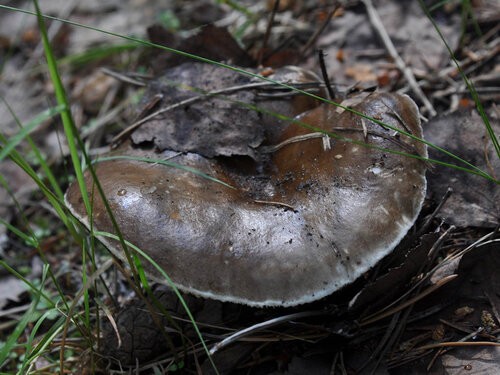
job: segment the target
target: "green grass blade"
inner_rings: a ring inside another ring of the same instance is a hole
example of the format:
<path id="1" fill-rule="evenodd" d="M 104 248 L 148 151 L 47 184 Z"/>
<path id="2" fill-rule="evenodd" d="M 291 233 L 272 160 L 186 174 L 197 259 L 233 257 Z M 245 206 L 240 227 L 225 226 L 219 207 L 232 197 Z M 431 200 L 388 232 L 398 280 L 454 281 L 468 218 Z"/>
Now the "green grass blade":
<path id="1" fill-rule="evenodd" d="M 61 313 L 56 309 L 52 309 L 45 312 L 38 320 L 32 330 L 30 337 L 28 348 L 32 348 L 27 353 L 18 374 L 26 374 L 27 368 L 32 365 L 34 361 L 42 355 L 46 351 L 53 341 L 60 333 L 63 328 L 63 325 L 65 321 L 65 317 L 61 316 L 56 322 L 52 322 L 48 331 L 44 333 L 40 341 L 38 341 L 35 346 L 33 334 L 37 332 L 41 325 L 47 318 L 51 318 L 56 313 Z"/>
<path id="2" fill-rule="evenodd" d="M 9 355 L 15 348 L 20 337 L 24 332 L 28 324 L 35 320 L 37 315 L 36 309 L 40 301 L 40 298 L 43 294 L 42 290 L 45 283 L 47 272 L 48 266 L 44 266 L 43 276 L 41 284 L 39 288 L 34 288 L 35 293 L 29 308 L 25 313 L 19 322 L 16 326 L 14 330 L 9 336 L 3 347 L 0 350 L 0 369 L 1 369 Z M 2 265 L 9 271 L 13 271 L 12 273 L 17 277 L 21 275 L 15 271 L 3 261 L 0 261 L 0 265 Z"/>
<path id="3" fill-rule="evenodd" d="M 498 139 L 493 129 L 487 116 L 476 89 L 472 82 L 468 78 L 464 72 L 450 47 L 441 31 L 429 11 L 423 0 L 418 0 L 423 10 L 435 29 L 443 43 L 448 51 L 450 57 L 454 63 L 458 70 L 463 80 L 467 87 L 476 106 L 476 108 L 484 123 L 498 158 L 500 159 L 500 144 Z"/>
<path id="4" fill-rule="evenodd" d="M 58 65 L 65 65 L 84 66 L 90 63 L 98 61 L 117 54 L 133 50 L 138 48 L 138 45 L 135 43 L 122 43 L 124 44 L 108 45 L 104 45 L 92 48 L 89 50 L 81 53 L 68 56 L 62 58 L 58 60 Z"/>
<path id="5" fill-rule="evenodd" d="M 55 305 L 52 298 L 44 293 L 44 292 L 39 290 L 37 286 L 33 284 L 30 280 L 26 279 L 23 275 L 18 272 L 5 262 L 0 260 L 0 266 L 2 267 L 14 276 L 23 282 L 31 292 L 39 298 L 43 298 L 45 302 L 53 309 Z"/>
<path id="6" fill-rule="evenodd" d="M 9 154 L 10 159 L 20 167 L 38 186 L 56 212 L 58 216 L 64 224 L 68 229 L 74 238 L 79 238 L 76 232 L 72 222 L 68 216 L 60 198 L 53 193 L 39 177 L 37 173 L 21 155 L 14 149 Z M 0 134 L 0 142 L 4 138 Z"/>
<path id="7" fill-rule="evenodd" d="M 173 162 L 166 160 L 141 157 L 122 155 L 117 156 L 102 157 L 95 160 L 94 163 L 97 163 L 105 161 L 118 160 L 131 160 L 163 165 L 187 171 L 206 179 L 232 189 L 236 189 L 233 186 L 212 176 L 209 175 L 194 168 L 186 166 Z"/>
<path id="8" fill-rule="evenodd" d="M 86 163 L 90 165 L 90 162 L 79 137 L 69 108 L 70 108 L 63 84 L 59 74 L 57 64 L 48 38 L 44 17 L 41 12 L 37 0 L 33 0 L 34 3 L 43 45 L 49 71 L 55 90 L 57 102 L 65 106 L 65 110 L 61 112 L 61 117 L 68 146 L 77 181 L 88 217 L 92 218 L 92 210 L 80 161 L 78 151 L 77 144 L 79 144 L 84 156 Z M 120 233 L 119 227 L 114 218 L 105 197 L 101 186 L 91 165 L 89 170 L 94 180 L 94 183 L 100 195 L 103 199 L 104 204 L 112 222 L 115 230 Z M 123 241 L 121 241 L 125 254 L 134 274 L 136 273 L 133 262 Z M 89 296 L 85 294 L 85 300 Z"/>
<path id="9" fill-rule="evenodd" d="M 176 286 L 166 272 L 147 254 L 139 248 L 130 242 L 125 240 L 126 245 L 133 249 L 134 251 L 145 259 L 159 272 L 173 291 L 184 309 L 203 347 L 214 370 L 217 374 L 219 373 L 201 333 L 197 324 L 190 310 L 181 294 Z M 100 236 L 113 239 L 115 240 L 119 240 L 119 237 L 111 233 L 98 231 L 94 231 L 94 236 Z"/>
<path id="10" fill-rule="evenodd" d="M 60 105 L 55 107 L 47 109 L 38 115 L 33 119 L 27 122 L 25 126 L 22 126 L 20 131 L 10 138 L 6 139 L 6 143 L 1 147 L 0 154 L 0 162 L 18 145 L 33 131 L 41 124 L 45 121 L 60 113 L 65 109 L 64 105 Z"/>
<path id="11" fill-rule="evenodd" d="M 73 166 L 76 176 L 77 182 L 82 193 L 82 197 L 86 210 L 90 218 L 91 208 L 90 201 L 87 194 L 84 177 L 77 146 L 77 134 L 76 127 L 74 123 L 65 89 L 59 74 L 57 65 L 47 33 L 45 22 L 39 7 L 38 0 L 33 1 L 37 13 L 38 25 L 41 35 L 43 45 L 51 80 L 54 86 L 56 98 L 59 105 L 63 105 L 64 109 L 61 113 L 61 118 Z M 85 309 L 85 326 L 89 328 L 90 322 L 90 305 L 88 291 L 86 289 L 83 297 Z M 86 268 L 82 267 L 82 275 L 84 283 L 87 281 Z M 86 265 L 85 251 L 82 256 L 82 262 Z M 92 264 L 96 264 L 93 260 Z"/>
<path id="12" fill-rule="evenodd" d="M 37 248 L 39 244 L 38 240 L 35 236 L 29 235 L 23 232 L 16 227 L 6 221 L 2 218 L 0 218 L 0 224 L 4 225 L 5 227 L 25 242 L 25 243 L 34 248 Z"/>
<path id="13" fill-rule="evenodd" d="M 32 150 L 34 154 L 36 159 L 49 182 L 52 188 L 56 195 L 61 201 L 63 198 L 63 193 L 57 180 L 42 154 L 29 135 L 30 131 L 28 131 L 25 138 Z M 21 130 L 31 126 L 29 123 L 24 127 L 19 119 L 13 111 L 9 104 L 4 100 L 4 102 L 12 116 L 18 125 Z M 6 143 L 7 146 L 11 140 L 6 140 L 4 136 L 0 136 L 0 142 Z M 59 114 L 62 107 L 57 106 L 51 109 L 56 110 L 55 114 Z M 41 117 L 41 122 L 45 120 L 44 113 L 38 116 Z M 0 157 L 0 162 L 2 159 Z M 35 122 L 37 121 L 33 120 Z"/>
<path id="14" fill-rule="evenodd" d="M 82 192 L 86 192 L 85 184 L 76 142 L 76 130 L 71 113 L 70 107 L 64 87 L 58 71 L 57 64 L 48 37 L 44 18 L 40 10 L 37 0 L 32 1 L 35 6 L 39 29 L 41 33 L 42 42 L 44 49 L 48 67 L 51 79 L 54 86 L 55 93 L 58 104 L 63 106 L 64 110 L 60 114 L 70 153 L 71 158 L 78 183 Z M 90 211 L 90 203 L 87 194 L 81 194 L 88 213 Z"/>

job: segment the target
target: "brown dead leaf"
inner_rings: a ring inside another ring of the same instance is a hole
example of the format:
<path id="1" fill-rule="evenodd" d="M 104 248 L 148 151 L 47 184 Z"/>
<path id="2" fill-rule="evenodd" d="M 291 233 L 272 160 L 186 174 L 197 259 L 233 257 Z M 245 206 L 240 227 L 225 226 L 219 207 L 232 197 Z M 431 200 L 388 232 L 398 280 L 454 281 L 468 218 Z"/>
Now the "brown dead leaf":
<path id="1" fill-rule="evenodd" d="M 260 124 L 258 114 L 238 103 L 214 97 L 204 97 L 199 101 L 174 109 L 147 122 L 132 134 L 132 139 L 135 144 L 146 142 L 152 142 L 160 150 L 168 149 L 183 152 L 195 152 L 207 157 L 239 155 L 254 156 L 254 149 L 264 140 L 264 131 Z M 153 96 L 159 93 L 163 94 L 163 100 L 155 108 L 164 108 L 195 96 L 203 96 L 203 92 L 222 89 L 226 87 L 237 86 L 250 83 L 250 79 L 229 70 L 199 63 L 186 63 L 171 69 L 163 76 L 150 85 L 143 101 L 144 104 Z M 248 103 L 253 101 L 254 95 L 250 90 L 241 90 L 230 95 L 232 100 Z"/>
<path id="2" fill-rule="evenodd" d="M 207 25 L 201 28 L 198 33 L 185 39 L 179 38 L 177 34 L 171 33 L 160 25 L 154 25 L 148 28 L 148 35 L 151 41 L 157 44 L 163 45 L 205 58 L 216 61 L 222 61 L 244 67 L 253 66 L 254 62 L 250 56 L 242 49 L 225 28 L 221 28 L 211 25 Z M 154 71 L 159 74 L 163 74 L 165 69 L 177 66 L 183 63 L 194 61 L 191 58 L 165 51 L 161 51 L 154 49 L 151 54 L 147 54 L 147 64 L 153 67 Z"/>
<path id="3" fill-rule="evenodd" d="M 377 76 L 373 70 L 373 67 L 367 64 L 362 64 L 360 63 L 346 68 L 345 71 L 346 76 L 352 78 L 356 81 L 361 82 L 368 82 L 372 83 L 377 81 Z"/>
<path id="4" fill-rule="evenodd" d="M 449 186 L 453 189 L 453 193 L 440 211 L 440 215 L 444 217 L 452 224 L 460 226 L 494 227 L 500 223 L 500 191 L 499 186 L 479 176 L 442 166 L 436 165 L 434 170 L 427 174 L 428 182 L 428 196 L 432 199 L 439 201 Z M 463 111 L 440 116 L 429 121 L 424 128 L 424 134 L 426 140 L 457 155 L 492 175 L 500 179 L 500 161 L 494 150 L 482 120 L 476 112 Z M 429 152 L 430 158 L 436 159 L 456 165 L 457 161 L 430 147 Z M 500 135 L 500 126 L 498 121 L 491 121 L 494 132 Z"/>

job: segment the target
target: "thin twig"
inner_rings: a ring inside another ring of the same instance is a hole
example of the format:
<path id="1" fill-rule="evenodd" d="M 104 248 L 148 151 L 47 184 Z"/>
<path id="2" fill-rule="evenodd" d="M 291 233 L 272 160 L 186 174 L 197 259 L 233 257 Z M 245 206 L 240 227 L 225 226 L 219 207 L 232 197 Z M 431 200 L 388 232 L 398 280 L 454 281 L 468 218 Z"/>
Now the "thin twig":
<path id="1" fill-rule="evenodd" d="M 362 0 L 366 8 L 371 23 L 378 33 L 391 57 L 404 75 L 410 86 L 415 94 L 420 99 L 431 116 L 435 116 L 437 113 L 430 102 L 425 95 L 419 85 L 412 71 L 405 63 L 398 53 L 383 24 L 371 0 Z"/>
<path id="2" fill-rule="evenodd" d="M 142 87 L 146 86 L 146 83 L 137 79 L 131 77 L 130 74 L 125 74 L 118 72 L 115 71 L 105 67 L 104 67 L 100 69 L 104 74 L 114 78 L 122 82 L 132 84 L 136 86 Z"/>
<path id="3" fill-rule="evenodd" d="M 375 137 L 379 137 L 389 141 L 400 147 L 404 150 L 410 153 L 418 154 L 414 147 L 404 142 L 397 138 L 373 131 L 368 131 L 364 128 L 360 129 L 337 127 L 329 128 L 330 131 L 345 131 L 362 132 Z M 266 146 L 261 146 L 259 149 L 260 152 L 265 153 L 272 153 L 277 151 L 283 147 L 290 144 L 310 139 L 318 138 L 322 138 L 328 133 L 318 132 L 292 137 L 276 145 Z M 424 160 L 424 163 L 429 164 L 428 162 Z"/>
<path id="4" fill-rule="evenodd" d="M 296 211 L 296 209 L 292 206 L 288 204 L 282 202 L 274 201 L 258 200 L 254 200 L 255 203 L 264 204 L 274 205 L 278 206 L 282 206 L 289 209 L 293 211 Z"/>
<path id="5" fill-rule="evenodd" d="M 389 304 L 379 311 L 365 318 L 365 320 L 369 320 L 373 317 L 377 316 L 383 312 L 388 310 L 395 306 L 406 298 L 411 293 L 422 285 L 426 281 L 440 268 L 447 264 L 448 264 L 464 255 L 466 253 L 470 251 L 484 243 L 488 239 L 496 234 L 496 230 L 487 234 L 476 241 L 463 250 L 456 254 L 450 255 L 428 272 L 414 285 L 401 296 L 397 299 Z"/>
<path id="6" fill-rule="evenodd" d="M 305 135 L 300 135 L 289 138 L 278 144 L 269 146 L 263 146 L 258 149 L 262 153 L 273 153 L 279 150 L 285 146 L 294 143 L 300 142 L 311 139 L 320 138 L 324 138 L 325 134 L 321 132 L 312 132 L 314 133 L 303 134 Z"/>
<path id="7" fill-rule="evenodd" d="M 320 66 L 321 71 L 323 79 L 329 95 L 328 99 L 333 100 L 336 98 L 338 93 L 336 91 L 332 86 L 330 82 L 326 67 L 325 59 L 325 55 L 323 49 L 319 49 L 318 51 L 318 55 Z"/>
<path id="8" fill-rule="evenodd" d="M 373 363 L 373 361 L 379 354 L 379 353 L 383 352 L 387 342 L 388 342 L 395 328 L 399 318 L 400 313 L 395 313 L 387 327 L 383 336 L 379 341 L 376 347 L 371 353 L 370 355 L 364 362 L 360 367 L 356 368 L 356 373 L 361 373 L 363 369 L 365 369 L 369 364 Z M 375 370 L 378 366 L 381 357 L 383 356 L 381 355 L 377 361 L 376 365 L 373 370 Z"/>
<path id="9" fill-rule="evenodd" d="M 280 2 L 280 0 L 274 0 L 274 5 L 269 18 L 266 30 L 264 37 L 263 44 L 259 52 L 257 63 L 258 61 L 258 66 L 261 66 L 265 50 L 267 46 L 270 35 L 274 21 L 275 16 L 278 10 Z"/>
<path id="10" fill-rule="evenodd" d="M 304 57 L 305 55 L 312 46 L 316 41 L 321 34 L 325 29 L 340 5 L 339 4 L 335 4 L 332 9 L 327 16 L 324 21 L 307 42 L 301 50 L 299 54 L 300 57 Z"/>
<path id="11" fill-rule="evenodd" d="M 453 190 L 449 187 L 448 187 L 440 202 L 436 208 L 426 220 L 418 232 L 417 235 L 419 237 L 426 231 L 432 221 L 437 215 L 441 209 L 445 202 L 446 202 L 453 192 Z"/>
<path id="12" fill-rule="evenodd" d="M 303 312 L 295 313 L 283 316 L 278 317 L 273 319 L 253 325 L 237 332 L 231 335 L 213 346 L 209 351 L 211 355 L 215 354 L 219 350 L 236 341 L 255 332 L 275 326 L 288 321 L 310 317 L 319 316 L 329 314 L 325 311 L 305 311 Z"/>
<path id="13" fill-rule="evenodd" d="M 447 237 L 448 237 L 450 233 L 456 229 L 455 225 L 451 225 L 436 241 L 428 252 L 427 258 L 432 262 L 435 258 L 439 249 L 440 249 L 442 244 Z"/>
<path id="14" fill-rule="evenodd" d="M 424 350 L 437 348 L 448 347 L 456 347 L 479 346 L 500 346 L 500 343 L 495 342 L 483 341 L 467 342 L 463 342 L 457 341 L 459 342 L 444 342 L 425 345 L 417 348 L 414 350 Z"/>
<path id="15" fill-rule="evenodd" d="M 405 302 L 383 313 L 375 315 L 372 318 L 366 319 L 360 322 L 360 326 L 365 326 L 371 324 L 395 313 L 402 310 L 407 307 L 415 303 L 423 298 L 456 278 L 459 275 L 453 274 L 443 278 L 433 285 L 425 290 L 421 293 Z"/>
<path id="16" fill-rule="evenodd" d="M 275 98 L 290 97 L 300 95 L 304 95 L 304 93 L 293 90 L 288 89 L 278 85 L 270 85 L 268 89 L 266 86 L 263 90 L 258 91 L 256 95 L 259 97 L 270 98 Z M 320 82 L 312 81 L 313 82 L 290 83 L 294 88 L 298 88 L 305 92 L 310 93 L 319 93 L 320 88 L 324 87 L 324 83 Z"/>
<path id="17" fill-rule="evenodd" d="M 19 68 L 19 71 L 24 72 L 28 71 L 37 64 L 39 64 L 39 57 L 43 55 L 44 49 L 42 42 L 40 40 L 32 53 L 30 58 L 23 67 Z M 67 1 L 61 4 L 64 4 L 57 16 L 60 20 L 69 19 L 75 8 L 79 5 L 79 1 L 75 0 Z M 47 33 L 49 39 L 52 43 L 63 26 L 63 22 L 52 22 L 49 27 Z"/>

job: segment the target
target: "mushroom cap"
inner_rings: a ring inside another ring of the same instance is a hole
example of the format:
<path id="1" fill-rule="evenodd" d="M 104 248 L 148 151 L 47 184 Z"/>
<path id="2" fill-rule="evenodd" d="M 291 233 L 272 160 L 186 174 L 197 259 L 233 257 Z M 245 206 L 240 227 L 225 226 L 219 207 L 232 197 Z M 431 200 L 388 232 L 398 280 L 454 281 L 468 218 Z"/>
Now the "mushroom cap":
<path id="1" fill-rule="evenodd" d="M 377 148 L 369 147 L 339 139 L 329 138 L 331 149 L 325 149 L 323 138 L 312 138 L 285 145 L 273 153 L 267 162 L 249 167 L 238 159 L 228 164 L 224 159 L 209 159 L 193 153 L 178 155 L 173 162 L 196 169 L 236 187 L 232 189 L 180 168 L 129 160 L 115 160 L 96 163 L 96 172 L 116 220 L 124 237 L 150 255 L 167 273 L 179 289 L 204 297 L 256 306 L 292 306 L 317 300 L 354 281 L 393 249 L 405 235 L 416 219 L 425 196 L 425 163 L 418 159 L 385 151 L 381 148 L 427 156 L 425 145 L 406 136 L 394 136 L 394 132 L 349 112 L 325 104 L 297 117 L 298 121 Z M 373 93 L 354 107 L 358 111 L 421 138 L 422 134 L 417 106 L 405 95 Z M 76 182 L 67 190 L 66 201 L 72 213 L 88 226 L 88 220 Z M 93 224 L 97 230 L 115 232 L 100 197 L 94 196 L 93 201 Z M 282 141 L 311 131 L 293 123 L 283 132 Z M 117 256 L 122 256 L 120 245 L 112 239 L 102 239 Z M 158 275 L 145 261 L 143 266 L 154 277 Z M 92 191 L 92 180 L 87 172 L 86 177 L 88 191 Z M 177 154 L 167 150 L 162 156 Z M 365 140 L 363 128 L 368 132 Z"/>

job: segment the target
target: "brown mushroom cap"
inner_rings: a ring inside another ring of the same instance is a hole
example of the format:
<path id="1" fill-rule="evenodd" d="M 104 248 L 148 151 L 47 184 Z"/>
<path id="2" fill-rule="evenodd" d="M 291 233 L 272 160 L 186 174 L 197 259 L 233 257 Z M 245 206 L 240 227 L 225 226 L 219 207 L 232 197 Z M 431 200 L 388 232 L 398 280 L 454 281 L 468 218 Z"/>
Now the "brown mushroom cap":
<path id="1" fill-rule="evenodd" d="M 114 160 L 96 164 L 96 172 L 115 217 L 125 238 L 146 252 L 162 267 L 181 290 L 205 297 L 257 306 L 291 306 L 313 301 L 328 295 L 355 280 L 394 248 L 413 224 L 420 210 L 425 194 L 425 164 L 420 160 L 341 140 L 330 138 L 331 149 L 325 149 L 323 138 L 311 138 L 286 145 L 273 152 L 271 160 L 252 169 L 189 153 L 178 156 L 173 161 L 208 174 L 236 187 L 231 189 L 182 169 L 130 160 Z M 373 146 L 426 156 L 426 146 L 405 136 L 395 137 L 393 131 L 348 112 L 324 105 L 297 117 L 304 123 Z M 357 111 L 409 132 L 418 137 L 422 136 L 417 107 L 407 96 L 375 93 L 354 107 Z M 72 184 L 66 195 L 66 201 L 73 214 L 85 223 L 89 224 L 77 184 Z M 113 232 L 112 226 L 101 200 L 94 196 L 94 226 L 99 230 Z M 281 141 L 312 131 L 292 125 L 283 132 Z M 120 245 L 111 240 L 104 239 L 108 247 L 117 255 L 123 254 Z M 90 192 L 92 181 L 87 173 L 87 185 Z M 368 132 L 365 140 L 363 128 Z M 155 275 L 145 263 L 145 268 Z"/>

